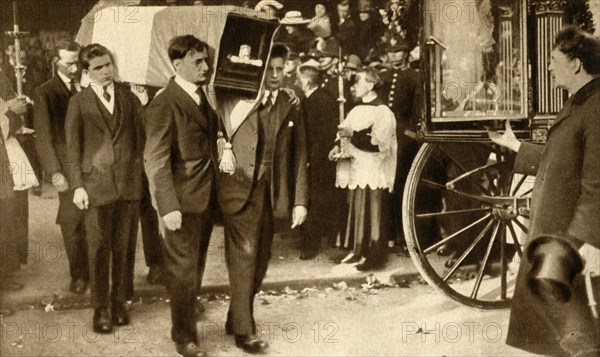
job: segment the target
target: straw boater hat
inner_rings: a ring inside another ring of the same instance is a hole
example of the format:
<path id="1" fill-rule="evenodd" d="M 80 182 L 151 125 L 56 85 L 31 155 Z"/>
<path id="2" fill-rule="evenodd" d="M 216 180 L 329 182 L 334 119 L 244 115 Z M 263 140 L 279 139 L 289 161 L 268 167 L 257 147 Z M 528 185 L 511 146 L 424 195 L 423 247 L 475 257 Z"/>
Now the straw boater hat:
<path id="1" fill-rule="evenodd" d="M 299 11 L 287 11 L 283 19 L 280 20 L 280 24 L 285 25 L 291 26 L 296 25 L 302 25 L 307 24 L 311 21 L 308 19 L 303 18 L 302 13 Z"/>

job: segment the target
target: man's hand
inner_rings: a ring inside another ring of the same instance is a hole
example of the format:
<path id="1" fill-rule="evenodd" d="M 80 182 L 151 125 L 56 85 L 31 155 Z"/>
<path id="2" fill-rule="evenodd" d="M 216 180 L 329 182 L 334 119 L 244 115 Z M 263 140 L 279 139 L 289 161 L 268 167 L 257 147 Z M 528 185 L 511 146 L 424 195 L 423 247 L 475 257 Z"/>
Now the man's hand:
<path id="1" fill-rule="evenodd" d="M 340 147 L 337 145 L 335 145 L 329 153 L 328 155 L 328 159 L 331 161 L 336 161 L 338 156 L 340 152 Z"/>
<path id="2" fill-rule="evenodd" d="M 521 143 L 516 137 L 511 127 L 509 120 L 506 120 L 505 123 L 506 130 L 504 134 L 501 134 L 496 131 L 492 130 L 488 130 L 488 135 L 491 140 L 498 145 L 506 147 L 516 152 L 518 152 L 520 148 Z"/>
<path id="3" fill-rule="evenodd" d="M 6 102 L 8 109 L 18 115 L 23 115 L 27 113 L 27 99 L 24 97 L 18 97 L 13 99 Z"/>
<path id="4" fill-rule="evenodd" d="M 73 201 L 76 206 L 81 210 L 85 210 L 88 209 L 89 205 L 89 198 L 87 193 L 83 187 L 79 187 L 75 189 L 74 194 Z"/>
<path id="5" fill-rule="evenodd" d="M 290 97 L 289 102 L 294 105 L 298 105 L 300 102 L 300 98 L 295 94 L 294 90 L 293 90 L 289 88 L 281 88 L 281 90 L 287 93 L 289 97 Z"/>
<path id="6" fill-rule="evenodd" d="M 62 173 L 58 172 L 57 172 L 52 175 L 51 180 L 52 183 L 55 188 L 58 192 L 63 192 L 67 191 L 69 187 L 66 179 Z"/>
<path id="7" fill-rule="evenodd" d="M 169 213 L 162 217 L 165 224 L 166 228 L 172 231 L 174 231 L 180 229 L 182 225 L 182 215 L 180 211 L 173 211 Z"/>
<path id="8" fill-rule="evenodd" d="M 305 206 L 297 205 L 298 206 L 294 206 L 292 213 L 292 225 L 291 227 L 292 229 L 303 224 L 306 219 L 307 213 L 307 209 Z"/>
<path id="9" fill-rule="evenodd" d="M 583 272 L 584 275 L 589 272 L 591 277 L 600 276 L 600 249 L 596 248 L 592 245 L 585 243 L 579 250 L 580 254 L 584 260 L 584 264 L 585 264 Z"/>
<path id="10" fill-rule="evenodd" d="M 352 128 L 340 125 L 339 127 L 338 125 L 338 135 L 341 137 L 352 137 L 354 132 L 354 131 Z"/>

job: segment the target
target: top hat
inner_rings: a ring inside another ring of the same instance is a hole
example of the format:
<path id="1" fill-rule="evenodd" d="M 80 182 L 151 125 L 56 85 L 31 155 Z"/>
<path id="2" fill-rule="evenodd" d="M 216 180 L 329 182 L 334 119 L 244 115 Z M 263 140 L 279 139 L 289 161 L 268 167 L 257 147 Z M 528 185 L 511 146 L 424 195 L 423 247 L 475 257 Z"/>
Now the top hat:
<path id="1" fill-rule="evenodd" d="M 280 24 L 285 25 L 291 26 L 296 25 L 302 25 L 307 24 L 311 21 L 308 19 L 303 18 L 302 13 L 299 11 L 288 11 L 285 15 L 280 21 Z"/>
<path id="2" fill-rule="evenodd" d="M 583 261 L 577 250 L 567 241 L 562 237 L 551 235 L 547 235 L 538 237 L 530 243 L 526 251 L 526 255 L 529 261 L 532 262 L 532 267 L 527 277 L 527 284 L 534 295 L 546 302 L 566 302 L 571 298 L 574 280 L 577 274 L 581 272 L 583 268 Z"/>
<path id="3" fill-rule="evenodd" d="M 350 69 L 359 70 L 362 66 L 362 62 L 359 56 L 358 56 L 354 54 L 350 54 L 347 59 L 344 67 Z"/>

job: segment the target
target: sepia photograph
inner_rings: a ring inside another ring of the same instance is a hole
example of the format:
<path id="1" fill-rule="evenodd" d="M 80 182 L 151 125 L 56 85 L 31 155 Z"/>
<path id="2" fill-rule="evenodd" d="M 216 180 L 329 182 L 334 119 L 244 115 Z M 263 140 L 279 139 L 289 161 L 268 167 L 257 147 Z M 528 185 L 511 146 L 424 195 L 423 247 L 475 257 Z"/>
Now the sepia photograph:
<path id="1" fill-rule="evenodd" d="M 515 356 L 600 357 L 600 0 L 0 0 L 0 356 L 396 356 Z"/>

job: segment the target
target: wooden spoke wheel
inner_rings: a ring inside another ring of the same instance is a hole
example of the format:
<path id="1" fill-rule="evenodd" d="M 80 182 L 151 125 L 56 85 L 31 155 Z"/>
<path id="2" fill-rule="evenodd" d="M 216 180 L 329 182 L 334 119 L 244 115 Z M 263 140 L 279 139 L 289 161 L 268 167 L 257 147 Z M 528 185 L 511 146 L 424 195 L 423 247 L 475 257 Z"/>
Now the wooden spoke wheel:
<path id="1" fill-rule="evenodd" d="M 403 200 L 403 226 L 409 252 L 422 277 L 432 286 L 462 304 L 485 309 L 507 308 L 513 293 L 517 269 L 527 228 L 530 199 L 534 177 L 512 174 L 514 154 L 489 143 L 426 143 L 421 147 L 414 160 L 406 182 Z"/>

